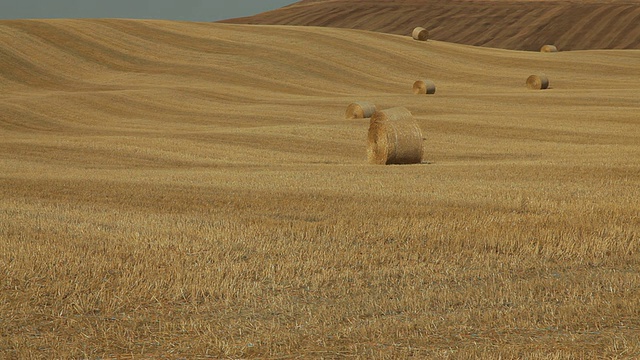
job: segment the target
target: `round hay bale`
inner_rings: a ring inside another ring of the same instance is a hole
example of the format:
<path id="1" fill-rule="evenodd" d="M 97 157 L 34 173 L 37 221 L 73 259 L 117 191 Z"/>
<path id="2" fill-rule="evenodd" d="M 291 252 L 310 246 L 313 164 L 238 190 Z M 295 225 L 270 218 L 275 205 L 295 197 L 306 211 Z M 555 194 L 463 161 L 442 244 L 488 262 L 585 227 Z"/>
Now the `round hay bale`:
<path id="1" fill-rule="evenodd" d="M 540 52 L 547 53 L 553 53 L 558 52 L 558 50 L 556 46 L 552 45 L 545 45 L 541 47 Z"/>
<path id="2" fill-rule="evenodd" d="M 412 38 L 415 40 L 422 41 L 427 41 L 429 38 L 429 31 L 426 29 L 421 27 L 417 27 L 413 30 L 412 34 Z"/>
<path id="3" fill-rule="evenodd" d="M 547 89 L 549 86 L 549 81 L 547 76 L 543 74 L 538 74 L 540 75 L 532 75 L 527 78 L 526 82 L 527 86 L 529 89 L 538 90 Z"/>
<path id="4" fill-rule="evenodd" d="M 436 90 L 436 87 L 434 82 L 430 80 L 419 80 L 413 83 L 413 90 L 414 94 L 435 94 Z"/>
<path id="5" fill-rule="evenodd" d="M 351 104 L 346 108 L 345 119 L 356 119 L 369 118 L 375 113 L 376 109 L 376 105 L 368 102 L 356 102 Z"/>
<path id="6" fill-rule="evenodd" d="M 375 112 L 370 121 L 370 125 L 368 133 L 368 151 L 367 149 L 369 163 L 374 164 L 386 165 L 391 164 L 418 164 L 422 162 L 423 154 L 423 137 L 421 129 L 413 117 L 410 111 L 403 107 L 398 107 Z"/>

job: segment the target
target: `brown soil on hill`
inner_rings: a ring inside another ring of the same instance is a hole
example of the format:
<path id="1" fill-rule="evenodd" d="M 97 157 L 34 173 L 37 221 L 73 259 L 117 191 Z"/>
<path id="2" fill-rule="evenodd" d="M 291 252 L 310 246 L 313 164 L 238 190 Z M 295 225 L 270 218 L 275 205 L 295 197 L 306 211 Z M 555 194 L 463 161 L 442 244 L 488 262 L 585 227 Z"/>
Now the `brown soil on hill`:
<path id="1" fill-rule="evenodd" d="M 640 1 L 537 1 L 526 0 L 490 1 L 456 0 L 452 1 L 434 0 L 357 1 L 351 0 L 307 0 L 276 10 L 249 17 L 225 20 L 230 23 L 320 26 L 358 29 L 405 35 L 410 35 L 414 26 L 422 26 L 430 30 L 432 39 L 463 44 L 508 49 L 537 51 L 544 44 L 555 44 L 561 50 L 600 49 L 640 49 Z"/>

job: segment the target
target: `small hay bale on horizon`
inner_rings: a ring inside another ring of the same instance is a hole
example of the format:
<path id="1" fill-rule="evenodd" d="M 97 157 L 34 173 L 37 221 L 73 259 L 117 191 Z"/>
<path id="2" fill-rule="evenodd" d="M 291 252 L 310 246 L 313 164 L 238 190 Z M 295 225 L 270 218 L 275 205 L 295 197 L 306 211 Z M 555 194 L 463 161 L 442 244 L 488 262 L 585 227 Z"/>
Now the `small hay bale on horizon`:
<path id="1" fill-rule="evenodd" d="M 419 80 L 414 82 L 413 87 L 413 93 L 416 94 L 435 94 L 436 90 L 436 86 L 434 82 L 430 80 L 426 79 L 427 80 Z"/>
<path id="2" fill-rule="evenodd" d="M 396 107 L 375 112 L 370 121 L 370 125 L 368 133 L 368 147 L 367 151 L 369 163 L 381 165 L 400 164 L 421 164 L 423 157 L 423 148 L 424 140 L 421 129 L 409 110 L 403 107 Z"/>
<path id="3" fill-rule="evenodd" d="M 553 53 L 558 52 L 558 50 L 556 46 L 552 45 L 543 45 L 540 50 L 540 52 L 547 53 Z"/>
<path id="4" fill-rule="evenodd" d="M 549 80 L 547 76 L 543 74 L 540 74 L 536 75 L 532 75 L 527 78 L 526 83 L 526 84 L 529 89 L 536 90 L 548 89 L 549 87 Z"/>
<path id="5" fill-rule="evenodd" d="M 426 41 L 429 39 L 429 35 L 430 35 L 428 30 L 422 27 L 415 27 L 412 33 L 412 38 L 415 40 L 422 41 Z"/>
<path id="6" fill-rule="evenodd" d="M 361 101 L 359 102 L 355 102 L 350 104 L 347 108 L 345 114 L 345 119 L 356 119 L 369 118 L 375 113 L 376 109 L 376 105 L 372 103 L 368 102 Z"/>

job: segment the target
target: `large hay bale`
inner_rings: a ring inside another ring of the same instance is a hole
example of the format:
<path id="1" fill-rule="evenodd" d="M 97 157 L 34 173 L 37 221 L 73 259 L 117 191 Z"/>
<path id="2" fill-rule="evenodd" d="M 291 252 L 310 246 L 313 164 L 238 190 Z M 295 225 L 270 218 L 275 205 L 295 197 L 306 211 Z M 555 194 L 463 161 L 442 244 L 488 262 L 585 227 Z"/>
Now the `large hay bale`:
<path id="1" fill-rule="evenodd" d="M 549 81 L 547 76 L 543 74 L 538 74 L 540 75 L 532 75 L 527 78 L 526 83 L 528 88 L 531 89 L 536 90 L 547 89 L 549 86 Z"/>
<path id="2" fill-rule="evenodd" d="M 436 90 L 436 87 L 434 82 L 430 80 L 419 80 L 413 83 L 413 90 L 414 94 L 435 94 Z"/>
<path id="3" fill-rule="evenodd" d="M 552 45 L 545 45 L 541 47 L 540 52 L 547 53 L 553 53 L 558 52 L 558 50 L 556 46 Z"/>
<path id="4" fill-rule="evenodd" d="M 370 121 L 370 125 L 368 133 L 368 157 L 369 163 L 374 164 L 386 165 L 391 164 L 416 164 L 422 162 L 423 154 L 423 137 L 421 129 L 413 117 L 410 111 L 403 107 L 397 107 L 375 112 Z"/>
<path id="5" fill-rule="evenodd" d="M 345 119 L 354 119 L 369 118 L 375 113 L 376 109 L 376 105 L 368 102 L 356 102 L 351 104 L 346 108 Z"/>
<path id="6" fill-rule="evenodd" d="M 415 40 L 422 41 L 427 41 L 429 38 L 429 31 L 426 29 L 421 27 L 417 27 L 413 30 L 412 34 L 412 38 Z"/>

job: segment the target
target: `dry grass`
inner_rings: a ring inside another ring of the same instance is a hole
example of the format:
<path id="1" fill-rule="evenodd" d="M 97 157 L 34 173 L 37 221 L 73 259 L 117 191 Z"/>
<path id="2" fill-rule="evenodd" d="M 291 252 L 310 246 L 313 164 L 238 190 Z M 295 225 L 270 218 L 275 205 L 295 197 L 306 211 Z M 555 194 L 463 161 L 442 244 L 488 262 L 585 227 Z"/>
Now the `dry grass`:
<path id="1" fill-rule="evenodd" d="M 410 38 L 336 29 L 239 26 L 164 22 L 92 20 L 74 21 L 0 22 L 0 358 L 362 358 L 534 359 L 631 358 L 640 356 L 640 130 L 639 123 L 640 57 L 637 51 L 560 52 L 554 56 L 468 47 L 437 42 L 417 43 Z M 425 155 L 430 164 L 402 167 L 366 164 L 366 123 L 343 121 L 344 99 L 365 97 L 384 107 L 406 105 L 428 137 Z M 406 92 L 406 84 L 425 69 L 439 79 L 440 95 L 426 102 Z M 558 87 L 551 92 L 532 92 L 522 86 L 522 72 L 544 68 Z"/>

